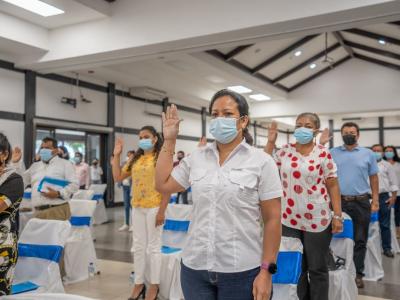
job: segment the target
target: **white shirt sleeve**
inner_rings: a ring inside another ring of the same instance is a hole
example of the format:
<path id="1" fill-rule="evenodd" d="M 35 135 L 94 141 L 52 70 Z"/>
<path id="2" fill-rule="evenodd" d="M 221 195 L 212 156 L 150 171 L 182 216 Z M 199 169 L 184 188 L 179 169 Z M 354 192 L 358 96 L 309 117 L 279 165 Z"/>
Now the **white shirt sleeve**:
<path id="1" fill-rule="evenodd" d="M 20 175 L 23 179 L 25 189 L 28 185 L 31 185 L 31 169 L 33 165 L 28 169 L 26 170 L 25 164 L 22 159 L 18 162 L 9 164 L 14 168 L 15 168 L 16 173 Z"/>
<path id="2" fill-rule="evenodd" d="M 74 166 L 70 163 L 68 162 L 64 164 L 65 172 L 65 180 L 69 181 L 71 183 L 59 192 L 64 200 L 69 200 L 72 196 L 73 194 L 79 190 L 78 180 L 76 176 Z"/>
<path id="3" fill-rule="evenodd" d="M 269 200 L 283 196 L 283 191 L 281 182 L 279 174 L 278 168 L 274 160 L 270 156 L 264 165 L 261 172 L 259 186 L 259 199 L 262 201 Z"/>
<path id="4" fill-rule="evenodd" d="M 390 165 L 388 163 L 387 168 L 387 169 L 389 184 L 389 190 L 390 192 L 394 192 L 399 190 L 399 188 L 397 185 L 397 179 L 396 174 L 394 168 Z"/>
<path id="5" fill-rule="evenodd" d="M 171 176 L 175 179 L 178 184 L 182 186 L 185 190 L 189 188 L 190 186 L 189 173 L 190 175 L 190 168 L 189 157 L 185 157 L 172 171 Z"/>

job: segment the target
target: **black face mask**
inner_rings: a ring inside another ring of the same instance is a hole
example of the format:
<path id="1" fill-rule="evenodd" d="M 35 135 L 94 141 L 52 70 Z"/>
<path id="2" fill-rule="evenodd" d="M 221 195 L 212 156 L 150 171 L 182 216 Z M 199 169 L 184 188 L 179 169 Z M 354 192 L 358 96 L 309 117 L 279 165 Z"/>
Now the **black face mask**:
<path id="1" fill-rule="evenodd" d="M 355 144 L 356 144 L 356 136 L 351 134 L 346 134 L 348 135 L 343 135 L 342 137 L 345 144 L 346 145 L 351 146 Z"/>

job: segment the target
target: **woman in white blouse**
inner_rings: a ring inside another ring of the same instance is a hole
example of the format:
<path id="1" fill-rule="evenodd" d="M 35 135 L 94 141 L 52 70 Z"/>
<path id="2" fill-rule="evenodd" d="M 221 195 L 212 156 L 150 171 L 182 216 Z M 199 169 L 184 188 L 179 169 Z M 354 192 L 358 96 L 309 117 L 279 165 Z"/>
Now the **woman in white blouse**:
<path id="1" fill-rule="evenodd" d="M 384 159 L 388 161 L 393 167 L 395 171 L 397 178 L 398 187 L 400 187 L 400 161 L 396 148 L 393 146 L 386 146 L 384 149 Z M 397 196 L 397 198 L 395 204 L 395 218 L 396 232 L 397 238 L 400 238 L 400 196 Z"/>
<path id="2" fill-rule="evenodd" d="M 279 248 L 281 235 L 280 212 L 280 200 L 282 189 L 277 168 L 272 158 L 262 151 L 251 146 L 252 140 L 247 128 L 249 124 L 248 105 L 243 96 L 228 90 L 221 90 L 213 96 L 209 109 L 212 119 L 209 130 L 216 140 L 213 144 L 199 148 L 173 169 L 173 158 L 180 122 L 176 106 L 169 107 L 163 118 L 165 142 L 157 162 L 156 177 L 156 187 L 161 192 L 173 193 L 186 190 L 191 185 L 193 198 L 193 212 L 187 245 L 183 250 L 181 280 L 185 300 L 221 299 L 240 300 L 270 300 L 272 286 L 271 279 L 272 273 L 276 272 L 276 259 Z M 260 237 L 261 232 L 260 221 L 261 216 L 264 222 L 263 241 Z"/>

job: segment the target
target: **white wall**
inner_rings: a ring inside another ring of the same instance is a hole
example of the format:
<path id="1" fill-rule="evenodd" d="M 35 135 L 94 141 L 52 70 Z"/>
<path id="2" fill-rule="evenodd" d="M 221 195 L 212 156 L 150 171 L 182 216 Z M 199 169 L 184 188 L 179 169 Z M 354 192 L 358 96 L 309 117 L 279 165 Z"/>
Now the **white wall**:
<path id="1" fill-rule="evenodd" d="M 95 91 L 83 88 L 81 89 L 84 97 L 92 101 L 92 103 L 84 103 L 80 101 L 78 87 L 42 78 L 37 78 L 36 107 L 36 112 L 37 116 L 53 118 L 102 125 L 107 125 L 107 94 L 102 92 Z M 66 97 L 78 99 L 77 108 L 61 103 L 61 98 L 65 96 Z"/>
<path id="2" fill-rule="evenodd" d="M 17 146 L 23 149 L 24 145 L 24 122 L 7 120 L 0 120 L 0 132 L 6 135 L 9 140 L 10 143 L 13 148 Z"/>

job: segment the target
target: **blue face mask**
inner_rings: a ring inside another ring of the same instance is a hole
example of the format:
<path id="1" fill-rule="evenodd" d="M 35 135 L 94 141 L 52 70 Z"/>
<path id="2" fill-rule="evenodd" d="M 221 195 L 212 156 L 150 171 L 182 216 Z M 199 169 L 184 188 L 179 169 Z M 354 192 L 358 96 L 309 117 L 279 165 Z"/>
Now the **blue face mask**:
<path id="1" fill-rule="evenodd" d="M 145 151 L 150 150 L 154 147 L 154 146 L 151 139 L 143 139 L 139 141 L 139 148 L 140 148 Z"/>
<path id="2" fill-rule="evenodd" d="M 308 128 L 302 127 L 298 128 L 297 128 L 294 133 L 294 137 L 295 137 L 297 142 L 301 144 L 306 144 L 310 143 L 313 139 L 314 135 L 313 130 Z"/>
<path id="3" fill-rule="evenodd" d="M 380 152 L 374 152 L 375 157 L 377 161 L 380 161 L 382 158 L 382 153 Z"/>
<path id="4" fill-rule="evenodd" d="M 385 152 L 384 154 L 387 159 L 393 159 L 394 157 L 394 152 Z"/>
<path id="5" fill-rule="evenodd" d="M 80 157 L 74 157 L 74 161 L 76 164 L 80 164 L 82 160 Z"/>
<path id="6" fill-rule="evenodd" d="M 217 117 L 219 118 L 212 119 L 210 123 L 210 126 L 209 131 L 218 142 L 222 144 L 227 144 L 233 141 L 237 136 L 238 132 L 236 122 L 237 124 L 237 119 L 235 118 L 231 118 Z"/>
<path id="7" fill-rule="evenodd" d="M 40 148 L 39 155 L 40 157 L 43 162 L 47 162 L 50 161 L 50 160 L 53 156 L 52 150 L 50 149 L 46 149 L 42 148 L 41 150 Z"/>

